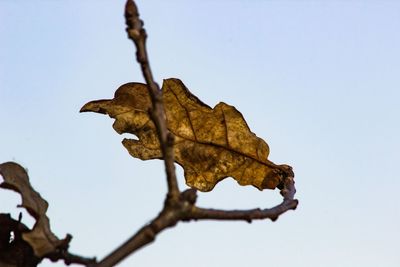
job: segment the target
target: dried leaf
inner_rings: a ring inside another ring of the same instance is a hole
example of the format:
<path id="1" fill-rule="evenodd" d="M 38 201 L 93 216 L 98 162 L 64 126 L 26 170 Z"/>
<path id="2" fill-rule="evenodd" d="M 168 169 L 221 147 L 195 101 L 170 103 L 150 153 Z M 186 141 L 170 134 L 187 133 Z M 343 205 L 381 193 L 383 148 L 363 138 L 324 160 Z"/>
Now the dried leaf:
<path id="1" fill-rule="evenodd" d="M 175 161 L 183 167 L 187 185 L 202 191 L 211 191 L 216 183 L 229 176 L 234 178 L 241 185 L 252 185 L 261 190 L 266 188 L 273 189 L 281 184 L 286 168 L 275 164 L 268 160 L 269 148 L 266 142 L 251 132 L 241 113 L 234 107 L 222 102 L 216 105 L 213 109 L 202 102 L 188 90 L 179 79 L 166 79 L 163 84 L 162 89 L 168 129 L 175 137 L 174 151 L 175 155 Z M 130 133 L 137 136 L 138 140 L 124 139 L 123 144 L 132 156 L 143 160 L 156 159 L 162 159 L 162 154 L 155 126 L 149 115 L 151 103 L 146 84 L 138 83 L 128 83 L 120 87 L 115 93 L 114 100 L 100 100 L 89 102 L 82 107 L 81 112 L 89 111 L 106 114 L 115 119 L 113 127 L 119 134 Z"/>
<path id="2" fill-rule="evenodd" d="M 40 258 L 46 254 L 52 252 L 64 243 L 63 240 L 59 240 L 51 231 L 48 217 L 45 215 L 49 204 L 41 197 L 39 193 L 34 190 L 30 184 L 28 175 L 24 168 L 13 162 L 7 162 L 0 165 L 0 175 L 3 176 L 4 181 L 0 185 L 0 187 L 13 190 L 19 193 L 22 199 L 22 203 L 20 206 L 25 208 L 29 213 L 29 214 L 35 218 L 36 222 L 32 230 L 22 234 L 22 238 L 32 247 L 36 256 Z"/>

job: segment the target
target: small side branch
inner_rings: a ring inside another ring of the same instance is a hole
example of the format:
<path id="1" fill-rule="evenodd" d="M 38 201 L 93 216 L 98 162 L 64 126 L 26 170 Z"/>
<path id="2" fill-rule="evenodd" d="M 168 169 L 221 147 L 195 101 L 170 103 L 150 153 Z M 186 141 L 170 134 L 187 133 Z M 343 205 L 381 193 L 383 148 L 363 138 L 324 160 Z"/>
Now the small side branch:
<path id="1" fill-rule="evenodd" d="M 92 258 L 84 257 L 74 254 L 67 252 L 69 251 L 60 250 L 53 253 L 47 255 L 44 257 L 54 262 L 56 262 L 60 260 L 63 260 L 66 265 L 74 264 L 78 264 L 86 266 L 88 266 L 92 265 L 96 263 L 96 258 Z"/>
<path id="2" fill-rule="evenodd" d="M 187 220 L 242 220 L 246 221 L 250 223 L 254 220 L 259 219 L 271 219 L 272 221 L 276 221 L 280 215 L 287 211 L 296 209 L 298 204 L 298 200 L 294 199 L 295 191 L 294 181 L 293 177 L 287 177 L 284 182 L 283 189 L 282 187 L 281 194 L 284 199 L 282 203 L 272 208 L 268 209 L 235 210 L 227 210 L 209 209 L 201 208 L 194 206 L 188 216 Z"/>

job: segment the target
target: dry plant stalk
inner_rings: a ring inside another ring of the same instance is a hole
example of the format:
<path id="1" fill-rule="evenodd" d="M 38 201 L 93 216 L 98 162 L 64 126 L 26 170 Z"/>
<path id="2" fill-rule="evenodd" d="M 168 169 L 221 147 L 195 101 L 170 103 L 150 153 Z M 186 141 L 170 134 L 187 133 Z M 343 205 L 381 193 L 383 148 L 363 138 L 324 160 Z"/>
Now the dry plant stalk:
<path id="1" fill-rule="evenodd" d="M 0 235 L 0 265 L 13 267 L 26 266 L 36 266 L 44 257 L 54 261 L 63 260 L 66 264 L 75 263 L 87 266 L 112 267 L 140 248 L 154 241 L 158 233 L 181 222 L 196 220 L 241 220 L 249 222 L 258 219 L 270 219 L 274 221 L 283 213 L 297 207 L 298 202 L 295 198 L 294 173 L 289 165 L 277 165 L 267 159 L 270 151 L 267 143 L 250 131 L 241 113 L 232 106 L 222 103 L 212 108 L 203 103 L 186 88 L 179 79 L 164 79 L 162 91 L 153 78 L 146 48 L 147 35 L 135 4 L 132 0 L 127 0 L 125 11 L 128 38 L 132 40 L 136 47 L 136 58 L 141 68 L 146 84 L 134 83 L 125 84 L 116 91 L 114 99 L 93 101 L 86 104 L 81 110 L 106 114 L 115 119 L 114 128 L 118 133 L 131 133 L 136 135 L 140 140 L 124 139 L 123 144 L 132 156 L 145 160 L 152 159 L 164 159 L 168 189 L 162 210 L 152 221 L 144 226 L 124 243 L 99 262 L 95 259 L 79 256 L 68 252 L 68 245 L 73 236 L 69 235 L 61 241 L 51 231 L 46 212 L 48 204 L 30 185 L 26 171 L 16 163 L 8 163 L 0 164 L 0 173 L 4 179 L 2 187 L 15 190 L 21 194 L 23 201 L 22 205 L 37 220 L 34 227 L 31 231 L 19 221 L 15 221 L 5 214 L 0 214 L 1 227 Z M 233 177 L 241 185 L 252 185 L 261 190 L 279 188 L 283 199 L 282 203 L 270 209 L 224 210 L 201 208 L 196 205 L 197 190 L 211 191 L 217 183 L 227 177 Z M 174 161 L 184 167 L 186 182 L 192 188 L 181 192 L 178 187 Z M 17 255 L 10 248 L 9 235 L 13 230 L 17 240 L 12 244 L 19 246 Z M 21 255 L 30 262 L 19 262 L 12 259 Z M 10 249 L 7 253 L 4 249 Z"/>

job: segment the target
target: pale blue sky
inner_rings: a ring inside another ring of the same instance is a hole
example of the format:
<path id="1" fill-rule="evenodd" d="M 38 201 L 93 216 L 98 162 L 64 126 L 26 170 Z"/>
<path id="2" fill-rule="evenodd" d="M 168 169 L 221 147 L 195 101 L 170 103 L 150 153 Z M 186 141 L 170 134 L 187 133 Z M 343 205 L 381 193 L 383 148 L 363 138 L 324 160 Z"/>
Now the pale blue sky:
<path id="1" fill-rule="evenodd" d="M 253 132 L 267 141 L 271 149 L 270 159 L 276 163 L 287 163 L 294 167 L 300 203 L 299 208 L 284 215 L 276 222 L 262 221 L 249 224 L 242 222 L 210 222 L 184 223 L 159 235 L 156 242 L 127 259 L 119 266 L 143 266 L 240 267 L 244 266 L 299 267 L 321 266 L 328 267 L 400 267 L 400 213 L 398 164 L 400 147 L 400 1 L 167 1 L 143 0 L 137 2 L 148 33 L 149 52 L 155 78 L 161 83 L 163 78 L 175 77 L 183 80 L 190 90 L 211 107 L 221 101 L 234 105 L 242 112 Z M 94 114 L 78 114 L 80 107 L 89 100 L 111 97 L 118 86 L 126 82 L 143 80 L 134 58 L 134 46 L 126 37 L 123 16 L 124 1 L 34 1 L 0 0 L 0 162 L 14 160 L 28 168 L 33 185 L 50 203 L 49 214 L 54 232 L 62 238 L 67 232 L 73 235 L 70 251 L 101 258 L 156 215 L 161 207 L 166 187 L 162 161 L 142 161 L 131 158 L 120 143 L 122 139 L 111 127 L 113 121 L 105 116 Z M 269 207 L 281 201 L 277 191 L 259 191 L 251 187 L 240 187 L 230 178 L 217 185 L 213 192 L 200 194 L 198 205 L 225 208 Z M 14 193 L 2 190 L 0 194 L 0 211 L 18 215 L 19 197 Z M 181 188 L 185 187 L 181 170 L 179 170 Z M 64 266 L 45 262 L 41 266 Z"/>

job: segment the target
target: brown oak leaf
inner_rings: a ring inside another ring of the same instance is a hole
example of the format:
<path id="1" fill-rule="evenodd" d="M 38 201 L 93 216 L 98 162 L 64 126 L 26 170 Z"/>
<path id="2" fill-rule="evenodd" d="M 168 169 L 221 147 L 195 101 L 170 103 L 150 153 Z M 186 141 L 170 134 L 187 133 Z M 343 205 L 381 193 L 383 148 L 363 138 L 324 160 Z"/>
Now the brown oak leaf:
<path id="1" fill-rule="evenodd" d="M 164 80 L 162 91 L 168 129 L 175 137 L 174 149 L 175 161 L 183 167 L 187 185 L 202 191 L 211 191 L 218 182 L 227 177 L 232 177 L 241 185 L 252 185 L 261 190 L 266 188 L 273 189 L 280 186 L 285 176 L 292 172 L 288 165 L 277 165 L 268 160 L 269 148 L 266 142 L 251 132 L 241 113 L 234 107 L 222 102 L 212 108 L 205 104 L 190 92 L 180 80 L 172 78 Z M 128 133 L 136 135 L 139 139 L 124 139 L 122 143 L 132 156 L 143 160 L 156 159 L 161 159 L 162 155 L 155 125 L 148 114 L 152 105 L 147 86 L 140 83 L 127 83 L 118 88 L 113 99 L 92 101 L 82 107 L 81 112 L 94 112 L 106 114 L 115 119 L 113 127 L 119 134 Z"/>
<path id="2" fill-rule="evenodd" d="M 51 232 L 50 228 L 49 219 L 46 214 L 48 206 L 47 201 L 42 198 L 39 193 L 34 190 L 30 184 L 28 175 L 25 169 L 17 163 L 11 162 L 0 164 L 0 174 L 3 178 L 3 181 L 0 185 L 0 187 L 13 190 L 17 192 L 21 195 L 22 201 L 21 207 L 25 208 L 28 212 L 36 221 L 33 227 L 33 229 L 22 234 L 22 238 L 31 246 L 36 256 L 40 258 L 47 254 L 55 251 L 60 246 L 64 245 L 64 240 L 60 240 Z"/>

